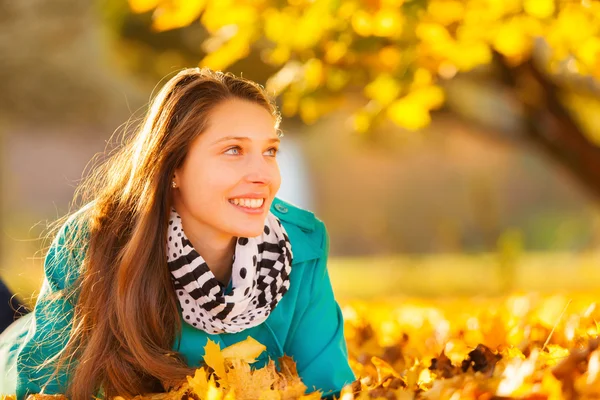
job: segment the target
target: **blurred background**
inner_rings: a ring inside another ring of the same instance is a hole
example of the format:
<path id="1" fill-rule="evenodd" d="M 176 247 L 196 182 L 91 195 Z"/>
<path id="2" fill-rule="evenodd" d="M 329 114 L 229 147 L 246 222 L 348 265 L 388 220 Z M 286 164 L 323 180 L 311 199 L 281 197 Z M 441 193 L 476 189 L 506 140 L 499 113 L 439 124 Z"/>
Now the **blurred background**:
<path id="1" fill-rule="evenodd" d="M 515 291 L 593 291 L 600 287 L 600 9 L 597 1 L 509 0 L 251 0 L 111 0 L 88 2 L 73 0 L 0 2 L 0 211 L 0 276 L 24 302 L 31 305 L 41 285 L 44 250 L 39 238 L 49 222 L 69 211 L 75 188 L 98 156 L 117 142 L 125 126 L 134 126 L 157 87 L 181 68 L 201 65 L 233 72 L 265 85 L 285 114 L 280 159 L 283 181 L 279 197 L 312 211 L 326 223 L 331 241 L 330 272 L 338 298 L 384 295 L 494 295 Z"/>

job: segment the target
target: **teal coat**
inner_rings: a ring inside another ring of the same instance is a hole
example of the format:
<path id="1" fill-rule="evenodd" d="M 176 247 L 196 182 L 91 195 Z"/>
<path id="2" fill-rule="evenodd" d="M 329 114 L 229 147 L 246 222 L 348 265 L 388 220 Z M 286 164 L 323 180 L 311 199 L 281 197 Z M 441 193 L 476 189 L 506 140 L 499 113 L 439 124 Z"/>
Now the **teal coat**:
<path id="1" fill-rule="evenodd" d="M 198 367 L 203 359 L 205 345 L 208 339 L 215 341 L 223 348 L 252 336 L 267 347 L 253 367 L 265 366 L 269 358 L 275 361 L 285 353 L 296 361 L 298 373 L 308 388 L 307 393 L 319 389 L 327 396 L 338 395 L 343 386 L 355 380 L 355 376 L 349 366 L 341 310 L 334 296 L 326 266 L 329 247 L 328 237 L 324 224 L 311 213 L 276 198 L 270 209 L 281 221 L 290 239 L 293 255 L 289 290 L 263 323 L 238 333 L 227 333 L 212 335 L 190 326 L 182 321 L 182 333 L 175 340 L 173 349 L 185 355 L 189 366 Z M 71 329 L 68 325 L 72 317 L 73 307 L 69 301 L 62 299 L 49 304 L 45 298 L 75 281 L 68 277 L 65 253 L 61 251 L 68 221 L 54 240 L 46 256 L 44 266 L 45 278 L 34 311 L 18 319 L 0 335 L 0 394 L 16 394 L 18 400 L 24 400 L 27 395 L 42 392 L 49 394 L 64 393 L 67 374 L 51 377 L 51 369 L 35 369 L 41 361 L 56 355 L 65 345 L 68 338 L 61 329 Z"/>

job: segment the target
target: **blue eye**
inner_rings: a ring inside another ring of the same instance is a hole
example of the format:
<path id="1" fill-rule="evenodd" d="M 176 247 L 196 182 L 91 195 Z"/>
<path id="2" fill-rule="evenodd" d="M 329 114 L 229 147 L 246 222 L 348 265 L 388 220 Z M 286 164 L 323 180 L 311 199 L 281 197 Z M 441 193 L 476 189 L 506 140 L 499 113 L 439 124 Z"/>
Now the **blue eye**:
<path id="1" fill-rule="evenodd" d="M 276 148 L 274 147 L 269 149 L 266 151 L 271 152 L 271 156 L 274 157 L 279 153 L 279 150 Z"/>
<path id="2" fill-rule="evenodd" d="M 224 154 L 237 155 L 241 154 L 240 153 L 240 147 L 236 146 L 225 151 Z M 233 150 L 237 151 L 237 153 L 232 153 Z"/>
<path id="3" fill-rule="evenodd" d="M 240 146 L 235 146 L 226 150 L 223 154 L 232 155 L 240 155 L 242 154 L 241 150 L 242 150 Z M 276 156 L 279 152 L 279 150 L 275 147 L 271 147 L 273 148 L 270 148 L 266 151 L 270 157 L 276 157 Z"/>

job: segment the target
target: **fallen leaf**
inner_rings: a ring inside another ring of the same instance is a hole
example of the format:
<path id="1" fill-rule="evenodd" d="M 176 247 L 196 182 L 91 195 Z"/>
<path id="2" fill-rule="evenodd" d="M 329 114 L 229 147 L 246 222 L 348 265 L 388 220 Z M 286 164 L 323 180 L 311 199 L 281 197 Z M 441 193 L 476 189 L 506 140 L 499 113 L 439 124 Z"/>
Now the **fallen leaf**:
<path id="1" fill-rule="evenodd" d="M 502 357 L 500 354 L 494 353 L 486 346 L 480 343 L 475 349 L 468 354 L 468 358 L 462 362 L 462 369 L 465 373 L 470 367 L 477 372 L 481 372 L 490 376 L 493 374 L 493 371 L 496 364 Z"/>
<path id="2" fill-rule="evenodd" d="M 443 349 L 441 353 L 437 358 L 433 358 L 431 361 L 431 366 L 428 368 L 431 370 L 437 372 L 438 375 L 444 378 L 450 378 L 457 374 L 459 371 L 458 367 L 455 367 L 445 353 Z"/>
<path id="3" fill-rule="evenodd" d="M 206 344 L 204 347 L 205 353 L 204 357 L 204 361 L 209 367 L 213 369 L 217 376 L 217 377 L 226 382 L 227 376 L 225 369 L 225 360 L 221 351 L 219 344 L 212 341 L 213 340 L 208 339 Z"/>
<path id="4" fill-rule="evenodd" d="M 248 336 L 245 340 L 234 344 L 227 347 L 220 352 L 224 358 L 236 358 L 244 361 L 250 364 L 256 361 L 256 359 L 262 352 L 266 350 L 266 346 L 265 346 L 250 336 Z"/>

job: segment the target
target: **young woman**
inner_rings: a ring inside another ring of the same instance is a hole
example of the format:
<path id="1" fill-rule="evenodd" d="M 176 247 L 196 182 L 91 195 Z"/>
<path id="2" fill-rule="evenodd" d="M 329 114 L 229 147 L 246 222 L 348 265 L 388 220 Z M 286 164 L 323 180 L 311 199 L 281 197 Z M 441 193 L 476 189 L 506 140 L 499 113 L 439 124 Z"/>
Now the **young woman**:
<path id="1" fill-rule="evenodd" d="M 167 82 L 154 99 L 138 132 L 104 163 L 77 189 L 85 205 L 56 224 L 58 229 L 44 263 L 45 280 L 33 312 L 17 320 L 0 335 L 0 394 L 16 393 L 19 400 L 32 393 L 65 393 L 72 400 L 89 400 L 91 396 L 112 397 L 163 391 L 166 384 L 183 380 L 201 365 L 207 338 L 216 341 L 223 348 L 251 336 L 268 347 L 254 366 L 260 367 L 286 353 L 296 361 L 298 372 L 310 392 L 318 389 L 332 396 L 356 378 L 349 366 L 340 308 L 334 297 L 327 270 L 328 238 L 324 224 L 307 210 L 300 209 L 275 197 L 281 182 L 276 156 L 280 145 L 279 112 L 260 85 L 231 74 L 195 68 L 183 70 Z"/>

